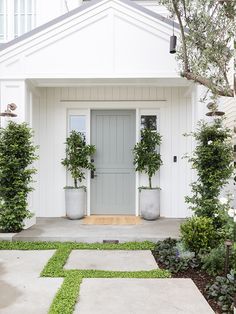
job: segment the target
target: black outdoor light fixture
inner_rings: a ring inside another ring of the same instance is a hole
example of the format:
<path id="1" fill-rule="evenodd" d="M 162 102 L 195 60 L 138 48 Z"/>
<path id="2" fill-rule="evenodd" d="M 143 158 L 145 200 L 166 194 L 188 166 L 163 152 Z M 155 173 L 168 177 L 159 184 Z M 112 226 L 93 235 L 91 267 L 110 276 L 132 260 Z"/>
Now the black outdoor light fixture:
<path id="1" fill-rule="evenodd" d="M 174 35 L 174 21 L 173 22 L 173 35 L 171 36 L 170 37 L 170 51 L 168 51 L 172 54 L 176 53 L 177 38 L 178 37 Z"/>
<path id="2" fill-rule="evenodd" d="M 11 111 L 13 111 L 17 108 L 16 104 L 12 103 L 11 103 L 7 105 L 7 108 L 4 112 L 0 113 L 0 116 L 7 117 L 14 117 L 18 116 L 16 114 Z"/>

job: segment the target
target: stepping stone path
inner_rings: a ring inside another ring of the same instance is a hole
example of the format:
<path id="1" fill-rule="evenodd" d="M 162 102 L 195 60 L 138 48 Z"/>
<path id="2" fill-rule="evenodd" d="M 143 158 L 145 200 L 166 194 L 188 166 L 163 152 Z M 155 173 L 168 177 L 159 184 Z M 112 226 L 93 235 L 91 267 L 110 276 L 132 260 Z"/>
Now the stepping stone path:
<path id="1" fill-rule="evenodd" d="M 213 314 L 214 312 L 209 305 L 191 279 L 154 279 L 116 278 L 93 278 L 89 279 L 83 279 L 80 289 L 80 293 L 75 310 L 75 314 L 168 314 L 197 314 L 201 313 L 208 314 Z M 100 250 L 72 250 L 64 269 L 89 269 L 119 271 L 134 271 L 149 270 L 158 268 L 154 258 L 150 251 Z"/>
<path id="2" fill-rule="evenodd" d="M 84 278 L 80 288 L 80 294 L 78 298 L 74 313 L 79 314 L 189 314 L 215 314 L 191 279 L 147 279 L 125 278 Z M 53 250 L 32 251 L 2 250 L 0 254 L 0 313 L 7 314 L 46 314 L 58 289 L 60 288 L 64 279 L 62 278 L 40 278 L 40 274 L 42 270 L 55 251 Z M 64 269 L 88 269 L 118 271 L 136 271 L 156 269 L 158 267 L 150 251 L 100 250 L 72 250 Z"/>
<path id="3" fill-rule="evenodd" d="M 135 251 L 123 250 L 73 250 L 70 255 L 68 260 L 64 268 L 67 269 L 86 269 L 116 271 L 131 271 L 150 270 L 158 268 L 157 264 L 150 250 L 139 250 Z"/>
<path id="4" fill-rule="evenodd" d="M 81 286 L 79 299 L 75 309 L 75 314 L 162 314 L 214 314 L 214 313 L 191 279 L 84 279 Z"/>
<path id="5" fill-rule="evenodd" d="M 47 250 L 39 251 L 20 251 L 0 250 L 0 313 L 5 314 L 46 314 L 58 289 L 60 288 L 64 278 L 40 278 L 40 274 L 42 270 L 55 251 L 54 250 L 46 251 Z"/>

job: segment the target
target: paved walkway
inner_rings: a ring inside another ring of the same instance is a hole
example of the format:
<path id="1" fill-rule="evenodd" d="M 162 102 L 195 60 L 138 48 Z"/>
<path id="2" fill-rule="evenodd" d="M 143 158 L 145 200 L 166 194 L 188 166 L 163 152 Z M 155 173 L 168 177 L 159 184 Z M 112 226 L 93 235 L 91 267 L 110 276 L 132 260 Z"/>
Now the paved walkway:
<path id="1" fill-rule="evenodd" d="M 4 251 L 0 250 L 0 314 L 46 314 L 54 297 L 56 292 L 63 282 L 63 278 L 40 278 L 40 273 L 54 252 L 55 251 Z"/>
<path id="2" fill-rule="evenodd" d="M 104 251 L 100 250 L 73 250 L 70 255 L 68 260 L 64 268 L 67 269 L 92 269 L 97 270 L 120 271 L 131 271 L 150 270 L 158 268 L 157 264 L 151 252 L 146 250 L 141 251 L 111 250 Z"/>
<path id="3" fill-rule="evenodd" d="M 83 279 L 81 286 L 80 292 L 74 313 L 83 314 L 183 314 L 214 314 L 212 310 L 191 279 L 156 279 L 114 278 L 110 279 L 104 278 Z M 12 251 L 0 251 L 0 313 L 5 314 L 46 314 L 55 295 L 64 280 L 61 278 L 40 278 L 40 273 L 54 251 Z M 76 250 L 71 252 L 68 260 L 65 266 L 66 269 L 82 269 L 129 270 L 146 270 L 158 268 L 150 251 L 118 251 Z"/>
<path id="4" fill-rule="evenodd" d="M 214 313 L 191 279 L 84 279 L 81 286 L 79 301 L 76 306 L 75 313 L 82 314 L 166 314 L 214 314 Z"/>
<path id="5" fill-rule="evenodd" d="M 119 240 L 119 242 L 142 241 L 148 240 L 155 242 L 159 240 L 162 240 L 168 237 L 177 238 L 179 237 L 179 226 L 183 220 L 179 219 L 172 219 L 162 218 L 155 221 L 148 221 L 142 220 L 141 224 L 137 225 L 84 225 L 82 220 L 71 220 L 64 218 L 37 218 L 37 222 L 36 225 L 13 236 L 13 241 L 60 241 L 62 242 L 71 241 L 92 243 L 97 242 L 103 242 L 103 240 Z"/>

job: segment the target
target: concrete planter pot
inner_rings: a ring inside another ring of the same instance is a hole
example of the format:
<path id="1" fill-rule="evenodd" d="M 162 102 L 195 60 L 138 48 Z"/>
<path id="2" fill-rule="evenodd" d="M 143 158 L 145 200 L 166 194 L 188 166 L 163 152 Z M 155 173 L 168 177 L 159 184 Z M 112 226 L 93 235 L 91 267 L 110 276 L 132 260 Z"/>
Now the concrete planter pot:
<path id="1" fill-rule="evenodd" d="M 86 212 L 86 192 L 85 188 L 65 188 L 65 200 L 66 212 L 66 216 L 70 219 L 80 219 L 84 217 Z"/>
<path id="2" fill-rule="evenodd" d="M 140 194 L 139 192 L 140 200 L 140 212 L 142 217 L 147 220 L 155 220 L 160 217 L 160 189 L 156 189 L 140 188 Z"/>

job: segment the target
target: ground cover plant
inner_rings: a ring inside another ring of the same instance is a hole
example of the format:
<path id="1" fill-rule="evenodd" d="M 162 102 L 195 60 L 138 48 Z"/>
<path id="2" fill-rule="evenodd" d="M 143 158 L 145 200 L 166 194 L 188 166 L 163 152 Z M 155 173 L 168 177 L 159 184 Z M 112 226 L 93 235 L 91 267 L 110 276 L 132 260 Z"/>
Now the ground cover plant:
<path id="1" fill-rule="evenodd" d="M 224 246 L 219 248 L 208 251 L 206 251 L 200 255 L 198 255 L 186 249 L 180 240 L 168 238 L 163 241 L 159 241 L 155 246 L 152 252 L 160 268 L 170 270 L 173 278 L 191 278 L 199 289 L 215 312 L 219 314 L 233 314 L 233 300 L 236 290 L 233 278 L 235 273 L 232 269 L 228 274 L 224 275 L 225 255 L 226 250 Z M 229 269 L 231 269 L 235 261 L 235 250 L 231 249 L 229 260 Z"/>
<path id="2" fill-rule="evenodd" d="M 72 249 L 82 249 L 105 250 L 154 250 L 154 243 L 148 241 L 139 243 L 134 242 L 117 244 L 108 244 L 94 243 L 90 244 L 82 243 L 71 243 L 49 242 L 8 242 L 2 241 L 0 244 L 0 250 L 43 250 L 56 249 L 56 251 L 42 271 L 41 274 L 42 277 L 63 277 L 64 279 L 62 286 L 58 291 L 50 307 L 49 314 L 72 314 L 79 294 L 80 285 L 82 282 L 83 278 L 169 278 L 171 275 L 169 271 L 160 269 L 156 269 L 148 271 L 113 271 L 91 270 L 64 270 L 63 268 L 67 260 Z"/>
<path id="3" fill-rule="evenodd" d="M 236 292 L 235 279 L 235 271 L 231 270 L 231 272 L 225 276 L 217 276 L 212 284 L 208 284 L 206 288 L 206 291 L 209 297 L 209 298 L 213 298 L 217 299 L 217 304 L 221 307 L 222 311 L 223 314 L 233 313 L 234 311 L 234 297 Z"/>

